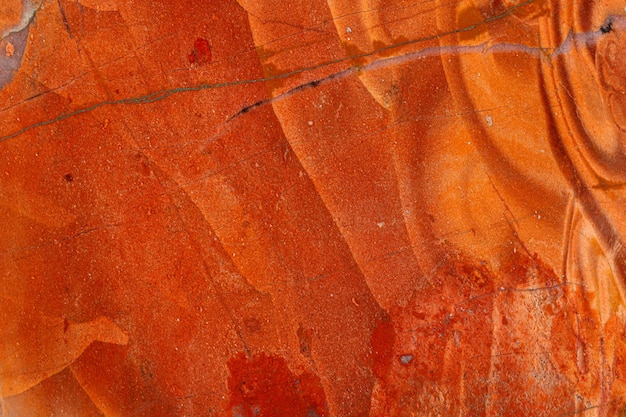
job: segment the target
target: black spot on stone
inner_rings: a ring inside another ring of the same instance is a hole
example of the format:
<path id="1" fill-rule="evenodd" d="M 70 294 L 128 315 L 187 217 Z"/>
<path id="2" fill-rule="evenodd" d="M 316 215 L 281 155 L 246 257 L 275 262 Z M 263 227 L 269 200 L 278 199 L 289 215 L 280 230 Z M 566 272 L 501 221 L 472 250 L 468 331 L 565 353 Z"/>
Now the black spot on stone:
<path id="1" fill-rule="evenodd" d="M 606 34 L 612 31 L 612 23 L 613 23 L 611 18 L 610 18 L 605 21 L 605 23 L 600 27 L 600 31 L 602 34 Z"/>

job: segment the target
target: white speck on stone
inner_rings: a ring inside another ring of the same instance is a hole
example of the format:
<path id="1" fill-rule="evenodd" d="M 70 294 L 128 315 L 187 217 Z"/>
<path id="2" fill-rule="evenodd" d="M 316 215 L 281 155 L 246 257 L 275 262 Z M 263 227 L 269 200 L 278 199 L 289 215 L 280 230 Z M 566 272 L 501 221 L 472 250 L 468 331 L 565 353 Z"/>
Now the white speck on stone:
<path id="1" fill-rule="evenodd" d="M 491 116 L 487 115 L 486 118 L 487 123 L 490 128 L 493 124 L 493 118 L 492 120 Z"/>
<path id="2" fill-rule="evenodd" d="M 381 228 L 385 226 L 385 222 L 378 222 L 377 225 L 380 229 Z"/>
<path id="3" fill-rule="evenodd" d="M 400 358 L 401 363 L 405 365 L 409 364 L 413 359 L 413 355 L 408 354 L 406 355 L 402 355 Z"/>
<path id="4" fill-rule="evenodd" d="M 309 126 L 313 126 L 313 121 L 311 120 L 309 120 L 308 123 Z"/>
<path id="5" fill-rule="evenodd" d="M 352 31 L 351 27 L 346 27 L 346 33 L 352 33 Z"/>

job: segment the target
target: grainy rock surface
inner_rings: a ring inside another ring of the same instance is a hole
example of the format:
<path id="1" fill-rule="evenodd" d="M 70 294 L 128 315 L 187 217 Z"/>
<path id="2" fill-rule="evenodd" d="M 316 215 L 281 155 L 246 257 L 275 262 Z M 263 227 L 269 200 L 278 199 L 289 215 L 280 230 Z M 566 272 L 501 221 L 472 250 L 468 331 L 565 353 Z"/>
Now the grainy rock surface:
<path id="1" fill-rule="evenodd" d="M 626 270 L 624 242 L 626 237 L 626 70 L 626 10 L 617 0 L 482 0 L 410 2 L 395 0 L 260 0 L 162 1 L 132 0 L 11 0 L 0 4 L 0 231 L 0 416 L 231 416 L 235 417 L 462 416 L 623 416 L 626 412 Z"/>

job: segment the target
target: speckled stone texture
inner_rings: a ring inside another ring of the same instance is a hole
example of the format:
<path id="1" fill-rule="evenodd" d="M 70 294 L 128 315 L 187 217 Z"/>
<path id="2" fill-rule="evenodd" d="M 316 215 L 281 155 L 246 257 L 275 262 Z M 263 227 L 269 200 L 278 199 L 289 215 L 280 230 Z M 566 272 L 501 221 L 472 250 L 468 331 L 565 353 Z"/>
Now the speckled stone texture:
<path id="1" fill-rule="evenodd" d="M 566 416 L 626 416 L 626 146 L 626 4 L 620 0 L 472 0 L 411 2 L 396 0 L 176 0 L 0 0 L 0 417 L 133 417 Z"/>

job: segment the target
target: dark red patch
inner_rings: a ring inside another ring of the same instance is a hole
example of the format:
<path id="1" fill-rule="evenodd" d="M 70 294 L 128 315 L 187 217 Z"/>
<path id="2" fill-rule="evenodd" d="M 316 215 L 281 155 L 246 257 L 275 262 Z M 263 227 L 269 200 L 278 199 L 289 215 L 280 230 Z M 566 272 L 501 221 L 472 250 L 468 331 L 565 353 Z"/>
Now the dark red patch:
<path id="1" fill-rule="evenodd" d="M 194 43 L 194 47 L 192 52 L 188 55 L 189 63 L 192 64 L 196 64 L 200 65 L 210 63 L 212 58 L 211 49 L 208 41 L 202 38 L 198 38 Z"/>
<path id="2" fill-rule="evenodd" d="M 371 342 L 373 362 L 372 370 L 375 376 L 381 379 L 385 379 L 387 375 L 393 359 L 393 351 L 395 343 L 395 331 L 392 324 L 388 318 L 384 318 L 377 326 L 372 333 L 371 338 Z"/>
<path id="3" fill-rule="evenodd" d="M 509 280 L 507 284 L 517 288 L 521 288 L 527 286 L 546 286 L 544 287 L 559 285 L 561 282 L 554 270 L 541 260 L 536 253 L 531 256 L 520 250 L 518 251 L 513 253 L 504 261 L 502 269 Z"/>
<path id="4" fill-rule="evenodd" d="M 251 360 L 243 354 L 239 354 L 227 361 L 230 374 L 228 383 L 230 392 L 230 408 L 233 416 L 242 417 L 267 417 L 300 416 L 323 417 L 328 416 L 325 394 L 318 376 L 308 372 L 295 376 L 289 369 L 283 358 L 263 354 L 255 355 Z"/>

